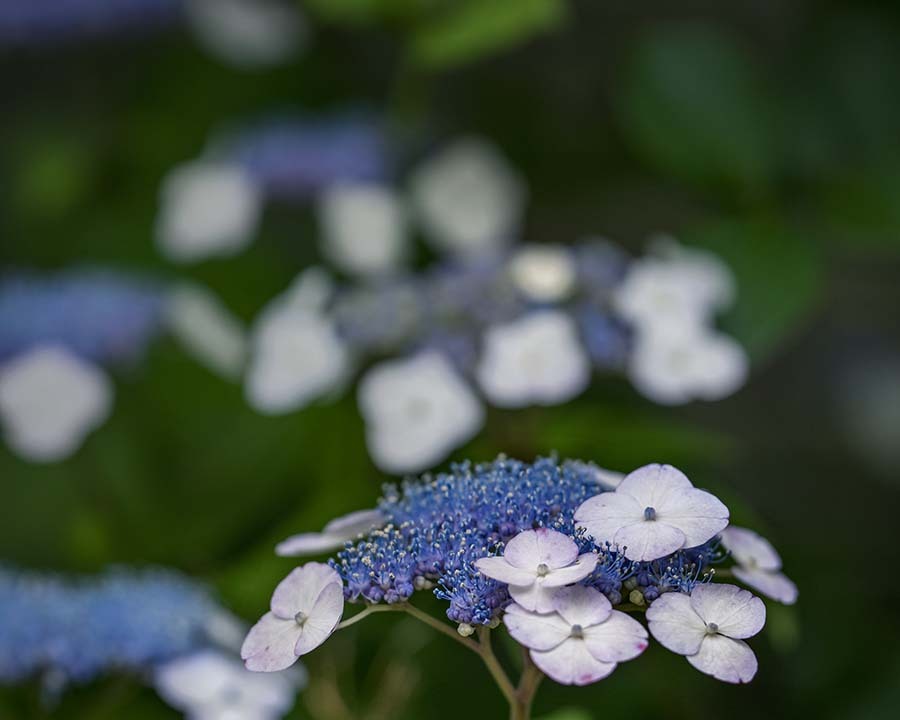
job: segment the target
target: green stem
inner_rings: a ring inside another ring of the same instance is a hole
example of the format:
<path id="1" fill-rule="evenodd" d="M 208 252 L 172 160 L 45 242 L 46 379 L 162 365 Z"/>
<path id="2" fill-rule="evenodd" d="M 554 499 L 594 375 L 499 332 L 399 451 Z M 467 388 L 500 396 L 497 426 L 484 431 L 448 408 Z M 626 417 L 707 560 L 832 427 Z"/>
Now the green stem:
<path id="1" fill-rule="evenodd" d="M 541 681 L 544 676 L 534 663 L 527 649 L 523 648 L 524 668 L 518 686 L 515 691 L 515 702 L 510 705 L 510 720 L 530 720 L 533 700 Z"/>
<path id="2" fill-rule="evenodd" d="M 478 631 L 480 654 L 484 663 L 510 705 L 511 709 L 516 705 L 517 701 L 516 690 L 507 675 L 493 651 L 490 638 L 491 629 L 485 626 L 479 626 Z"/>
<path id="3" fill-rule="evenodd" d="M 344 629 L 364 619 L 370 615 L 378 612 L 399 611 L 405 609 L 399 605 L 378 604 L 380 605 L 371 605 L 366 608 L 352 617 L 340 623 L 335 627 L 335 631 Z"/>

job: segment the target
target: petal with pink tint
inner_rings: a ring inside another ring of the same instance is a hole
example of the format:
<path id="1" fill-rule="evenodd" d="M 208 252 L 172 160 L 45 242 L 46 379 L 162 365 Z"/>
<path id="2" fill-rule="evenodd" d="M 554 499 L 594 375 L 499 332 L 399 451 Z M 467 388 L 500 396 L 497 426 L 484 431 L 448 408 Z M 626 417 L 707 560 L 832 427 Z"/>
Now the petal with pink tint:
<path id="1" fill-rule="evenodd" d="M 583 686 L 600 680 L 608 676 L 616 667 L 616 663 L 607 663 L 598 660 L 589 653 L 584 640 L 571 638 L 550 651 L 543 651 L 531 650 L 531 656 L 538 668 L 555 681 L 562 684 Z"/>
<path id="2" fill-rule="evenodd" d="M 621 662 L 633 659 L 642 653 L 648 647 L 648 635 L 646 630 L 639 622 L 622 612 L 614 610 L 604 622 L 584 629 L 584 641 L 588 650 L 593 657 L 604 662 Z"/>

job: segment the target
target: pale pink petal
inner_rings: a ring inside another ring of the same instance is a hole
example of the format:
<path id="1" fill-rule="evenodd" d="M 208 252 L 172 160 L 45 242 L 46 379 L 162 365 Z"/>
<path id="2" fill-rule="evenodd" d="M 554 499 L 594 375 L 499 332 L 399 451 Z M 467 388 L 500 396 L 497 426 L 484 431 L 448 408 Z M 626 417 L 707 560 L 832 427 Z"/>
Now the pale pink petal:
<path id="1" fill-rule="evenodd" d="M 662 464 L 649 464 L 629 473 L 622 481 L 616 490 L 616 494 L 624 494 L 633 497 L 641 507 L 642 512 L 645 507 L 658 508 L 665 503 L 670 494 L 678 490 L 692 488 L 693 486 L 689 479 L 679 470 L 670 465 Z"/>
<path id="2" fill-rule="evenodd" d="M 734 526 L 730 526 L 721 532 L 722 544 L 731 554 L 737 563 L 744 566 L 750 566 L 765 570 L 778 571 L 782 566 L 781 558 L 770 542 L 752 530 Z"/>
<path id="3" fill-rule="evenodd" d="M 768 597 L 784 604 L 791 605 L 795 603 L 798 597 L 797 585 L 781 572 L 764 570 L 757 568 L 747 568 L 736 566 L 731 570 L 737 579 Z"/>
<path id="4" fill-rule="evenodd" d="M 553 608 L 570 626 L 579 625 L 584 628 L 604 622 L 611 615 L 612 607 L 608 599 L 596 589 L 582 586 L 574 586 L 557 590 L 554 599 Z"/>
<path id="5" fill-rule="evenodd" d="M 483 575 L 508 584 L 527 586 L 535 582 L 537 578 L 535 569 L 524 569 L 513 566 L 502 556 L 481 558 L 475 562 L 475 566 Z"/>
<path id="6" fill-rule="evenodd" d="M 729 512 L 726 506 L 717 498 L 708 492 L 693 488 L 675 490 L 668 494 L 663 502 L 654 507 L 659 521 L 679 529 L 685 536 L 684 547 L 695 547 L 709 540 L 728 525 Z"/>
<path id="7" fill-rule="evenodd" d="M 621 662 L 633 659 L 642 653 L 648 646 L 648 635 L 646 630 L 638 621 L 619 611 L 614 610 L 604 622 L 584 628 L 584 640 L 588 650 L 596 659 L 606 662 Z"/>
<path id="8" fill-rule="evenodd" d="M 697 654 L 686 657 L 691 665 L 702 672 L 722 681 L 732 683 L 747 683 L 755 676 L 758 667 L 755 655 L 749 646 L 741 640 L 736 640 L 720 635 L 708 635 L 703 641 Z"/>
<path id="9" fill-rule="evenodd" d="M 657 641 L 672 652 L 683 655 L 691 655 L 698 652 L 701 643 L 706 635 L 706 625 L 693 608 L 689 596 L 681 593 L 670 592 L 662 595 L 652 602 L 646 613 L 650 632 Z"/>
<path id="10" fill-rule="evenodd" d="M 254 671 L 271 672 L 285 669 L 293 665 L 297 658 L 294 652 L 294 647 L 302 629 L 293 619 L 287 620 L 279 618 L 270 612 L 265 614 L 250 630 L 242 645 L 241 656 L 247 668 Z"/>
<path id="11" fill-rule="evenodd" d="M 553 611 L 555 594 L 559 591 L 559 588 L 545 587 L 542 580 L 535 578 L 531 585 L 509 585 L 508 590 L 512 598 L 525 609 L 540 613 L 549 613 Z"/>
<path id="12" fill-rule="evenodd" d="M 618 531 L 613 539 L 614 544 L 621 549 L 627 559 L 641 561 L 649 561 L 664 557 L 682 548 L 684 544 L 685 537 L 681 530 L 658 520 L 650 521 L 642 521 L 627 526 Z"/>
<path id="13" fill-rule="evenodd" d="M 343 589 L 341 584 L 329 584 L 321 592 L 302 627 L 301 632 L 294 648 L 294 653 L 298 656 L 305 654 L 319 646 L 331 635 L 340 619 L 343 611 Z"/>
<path id="14" fill-rule="evenodd" d="M 707 624 L 714 623 L 718 628 L 719 633 L 734 638 L 747 638 L 757 634 L 765 624 L 766 613 L 764 603 L 748 591 L 730 584 L 707 583 L 696 586 L 690 596 L 692 606 L 699 617 Z"/>
<path id="15" fill-rule="evenodd" d="M 612 542 L 615 535 L 621 528 L 643 519 L 644 508 L 640 506 L 636 500 L 629 495 L 620 494 L 616 492 L 606 492 L 588 499 L 578 507 L 574 514 L 574 519 L 578 528 L 582 529 L 598 543 Z"/>
<path id="16" fill-rule="evenodd" d="M 598 560 L 598 554 L 591 552 L 578 556 L 573 564 L 568 566 L 552 570 L 542 578 L 543 584 L 546 588 L 560 587 L 574 583 L 588 576 L 594 569 Z"/>
<path id="17" fill-rule="evenodd" d="M 504 551 L 504 556 L 508 562 L 517 567 L 525 569 L 532 569 L 543 563 L 552 568 L 564 567 L 570 565 L 578 555 L 578 548 L 571 538 L 559 532 L 545 528 L 521 532 L 510 540 Z"/>
<path id="18" fill-rule="evenodd" d="M 270 606 L 273 613 L 280 618 L 293 620 L 297 612 L 303 612 L 309 614 L 321 592 L 327 585 L 334 583 L 341 584 L 341 579 L 335 570 L 326 564 L 312 562 L 296 568 L 283 580 L 279 584 L 273 593 Z"/>
<path id="19" fill-rule="evenodd" d="M 279 543 L 275 548 L 276 555 L 283 557 L 315 555 L 333 551 L 342 548 L 345 542 L 344 538 L 322 533 L 311 532 L 294 535 Z"/>
<path id="20" fill-rule="evenodd" d="M 516 604 L 511 604 L 505 611 L 503 621 L 512 637 L 526 647 L 543 651 L 552 649 L 568 638 L 571 631 L 571 626 L 555 613 L 545 614 L 539 614 L 531 612 Z"/>
<path id="21" fill-rule="evenodd" d="M 584 640 L 574 638 L 570 638 L 555 648 L 548 651 L 531 650 L 531 656 L 533 661 L 546 675 L 561 684 L 582 686 L 598 681 L 608 676 L 616 668 L 616 663 L 608 663 L 597 660 L 588 652 Z"/>

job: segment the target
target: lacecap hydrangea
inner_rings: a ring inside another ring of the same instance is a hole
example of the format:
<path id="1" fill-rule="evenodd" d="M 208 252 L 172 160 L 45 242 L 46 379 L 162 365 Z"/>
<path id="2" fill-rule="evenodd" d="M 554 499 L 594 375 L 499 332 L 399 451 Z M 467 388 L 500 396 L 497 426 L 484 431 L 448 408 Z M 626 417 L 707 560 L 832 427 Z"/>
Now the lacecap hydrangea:
<path id="1" fill-rule="evenodd" d="M 344 528 L 345 547 L 326 564 L 312 562 L 294 570 L 276 589 L 270 610 L 248 634 L 241 652 L 249 669 L 281 670 L 326 640 L 331 633 L 378 611 L 403 610 L 454 638 L 481 656 L 510 703 L 512 718 L 525 718 L 539 680 L 545 675 L 561 683 L 583 685 L 607 677 L 619 663 L 637 657 L 648 645 L 648 630 L 633 617 L 646 613 L 650 635 L 706 674 L 733 683 L 750 681 L 756 672 L 756 657 L 744 640 L 758 633 L 765 621 L 765 604 L 745 589 L 714 580 L 731 576 L 783 603 L 796 601 L 796 586 L 780 572 L 780 558 L 768 542 L 751 531 L 729 526 L 729 510 L 713 494 L 695 487 L 683 473 L 670 465 L 651 464 L 624 476 L 589 463 L 542 458 L 530 464 L 502 457 L 489 464 L 457 464 L 448 472 L 386 486 L 377 508 L 330 522 L 322 533 L 303 533 L 278 545 L 281 555 L 315 554 L 335 544 Z M 527 652 L 522 678 L 515 686 L 490 649 L 489 633 L 501 624 Z M 457 625 L 456 630 L 412 604 L 414 593 L 427 590 L 447 603 L 446 616 Z M 342 599 L 366 608 L 342 623 Z"/>

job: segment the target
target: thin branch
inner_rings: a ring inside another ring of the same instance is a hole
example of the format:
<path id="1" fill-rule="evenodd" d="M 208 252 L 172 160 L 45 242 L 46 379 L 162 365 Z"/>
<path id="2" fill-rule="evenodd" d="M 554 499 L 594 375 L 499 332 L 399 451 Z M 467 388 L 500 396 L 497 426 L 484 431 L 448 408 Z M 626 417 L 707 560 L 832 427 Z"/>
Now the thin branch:
<path id="1" fill-rule="evenodd" d="M 335 631 L 344 629 L 362 620 L 372 614 L 380 612 L 397 611 L 401 611 L 405 609 L 402 605 L 377 604 L 371 605 L 366 608 L 352 617 L 340 623 L 336 626 Z"/>
<path id="2" fill-rule="evenodd" d="M 478 630 L 479 644 L 479 653 L 482 659 L 510 706 L 514 707 L 517 703 L 516 689 L 511 682 L 492 649 L 490 637 L 491 629 L 485 626 L 479 626 Z"/>
<path id="3" fill-rule="evenodd" d="M 477 643 L 460 635 L 455 628 L 435 618 L 416 607 L 408 603 L 404 603 L 397 606 L 414 617 L 461 644 L 476 653 L 481 654 L 481 649 Z"/>

